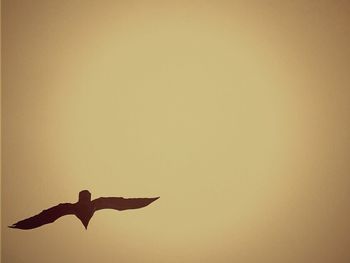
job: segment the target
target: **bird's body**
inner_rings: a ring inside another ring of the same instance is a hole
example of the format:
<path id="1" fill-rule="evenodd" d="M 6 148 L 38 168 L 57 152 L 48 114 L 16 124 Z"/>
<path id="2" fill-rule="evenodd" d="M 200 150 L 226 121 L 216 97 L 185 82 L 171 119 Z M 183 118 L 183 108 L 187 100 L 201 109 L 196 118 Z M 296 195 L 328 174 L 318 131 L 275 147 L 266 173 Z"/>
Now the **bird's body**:
<path id="1" fill-rule="evenodd" d="M 8 227 L 12 228 L 25 229 L 31 229 L 39 227 L 45 224 L 48 224 L 53 222 L 59 218 L 66 215 L 75 215 L 82 223 L 87 230 L 90 220 L 96 211 L 103 209 L 111 209 L 120 210 L 135 209 L 144 207 L 148 205 L 160 197 L 152 198 L 133 198 L 111 197 L 103 197 L 91 200 L 91 194 L 88 190 L 84 190 L 79 193 L 79 198 L 78 202 L 74 203 L 62 203 L 58 205 L 42 211 L 40 214 L 34 216 L 27 219 L 22 220 Z"/>
<path id="2" fill-rule="evenodd" d="M 95 210 L 96 211 L 94 207 L 91 202 L 89 203 L 85 203 L 77 202 L 76 205 L 76 210 L 75 214 L 78 219 L 82 222 L 85 228 L 87 228 L 90 220 L 94 214 Z"/>

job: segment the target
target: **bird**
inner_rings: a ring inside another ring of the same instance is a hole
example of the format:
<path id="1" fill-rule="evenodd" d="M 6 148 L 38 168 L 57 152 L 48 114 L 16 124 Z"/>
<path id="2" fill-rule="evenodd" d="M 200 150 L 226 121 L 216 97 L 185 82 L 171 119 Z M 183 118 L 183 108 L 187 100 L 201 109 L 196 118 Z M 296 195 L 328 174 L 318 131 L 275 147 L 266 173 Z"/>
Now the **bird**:
<path id="1" fill-rule="evenodd" d="M 87 231 L 90 220 L 96 211 L 104 209 L 113 209 L 121 211 L 124 210 L 141 208 L 147 206 L 159 198 L 160 197 L 150 198 L 134 198 L 112 197 L 102 197 L 91 200 L 91 193 L 87 190 L 83 190 L 79 192 L 79 197 L 77 203 L 62 203 L 47 209 L 36 215 L 13 224 L 8 227 L 17 229 L 26 230 L 37 228 L 47 224 L 52 223 L 63 216 L 70 215 L 75 215 L 81 222 Z"/>

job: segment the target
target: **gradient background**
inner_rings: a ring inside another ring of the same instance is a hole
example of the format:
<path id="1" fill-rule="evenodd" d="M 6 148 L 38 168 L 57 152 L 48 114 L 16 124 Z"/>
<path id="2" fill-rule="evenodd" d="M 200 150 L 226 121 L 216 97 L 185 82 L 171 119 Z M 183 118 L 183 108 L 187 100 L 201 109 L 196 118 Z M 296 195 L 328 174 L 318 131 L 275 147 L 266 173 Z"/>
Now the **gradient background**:
<path id="1" fill-rule="evenodd" d="M 9 0 L 2 3 L 2 263 L 61 262 L 298 262 L 350 262 L 350 122 L 350 1 L 57 1 L 25 1 Z M 60 202 L 74 202 L 82 189 L 89 189 L 94 196 L 162 197 L 146 209 L 122 212 L 106 211 L 95 213 L 87 232 L 74 216 L 63 217 L 55 223 L 32 231 L 9 230 L 6 226 Z"/>

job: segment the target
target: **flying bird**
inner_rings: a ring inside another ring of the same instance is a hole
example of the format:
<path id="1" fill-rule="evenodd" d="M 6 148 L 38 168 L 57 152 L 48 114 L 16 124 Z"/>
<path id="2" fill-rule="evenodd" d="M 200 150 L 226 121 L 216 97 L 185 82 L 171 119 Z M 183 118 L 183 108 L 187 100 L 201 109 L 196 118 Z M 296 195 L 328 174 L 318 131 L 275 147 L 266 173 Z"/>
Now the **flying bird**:
<path id="1" fill-rule="evenodd" d="M 26 230 L 36 228 L 46 224 L 52 223 L 62 216 L 69 215 L 75 215 L 82 223 L 86 230 L 90 220 L 96 211 L 104 209 L 114 209 L 120 211 L 130 209 L 136 209 L 144 207 L 150 204 L 160 197 L 150 198 L 134 198 L 112 197 L 102 197 L 92 200 L 91 199 L 91 193 L 87 190 L 79 191 L 79 200 L 75 203 L 62 203 L 58 205 L 42 211 L 42 212 L 32 217 L 20 221 L 8 227 Z"/>

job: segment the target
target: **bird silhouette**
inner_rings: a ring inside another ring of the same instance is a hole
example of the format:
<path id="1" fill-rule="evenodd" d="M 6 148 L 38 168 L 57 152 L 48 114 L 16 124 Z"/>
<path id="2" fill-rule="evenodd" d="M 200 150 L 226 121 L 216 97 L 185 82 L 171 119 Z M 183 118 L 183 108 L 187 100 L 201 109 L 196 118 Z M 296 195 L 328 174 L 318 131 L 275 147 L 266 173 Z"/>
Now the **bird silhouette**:
<path id="1" fill-rule="evenodd" d="M 8 227 L 25 230 L 36 228 L 46 224 L 52 223 L 62 216 L 69 215 L 75 215 L 82 223 L 86 230 L 90 220 L 96 211 L 103 209 L 114 209 L 120 211 L 130 209 L 136 209 L 144 207 L 150 204 L 160 197 L 150 198 L 134 198 L 112 197 L 102 197 L 92 200 L 91 199 L 91 193 L 87 190 L 79 191 L 79 200 L 75 203 L 62 203 L 58 205 L 42 211 L 42 212 L 32 217 L 20 221 Z"/>

